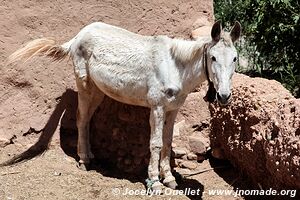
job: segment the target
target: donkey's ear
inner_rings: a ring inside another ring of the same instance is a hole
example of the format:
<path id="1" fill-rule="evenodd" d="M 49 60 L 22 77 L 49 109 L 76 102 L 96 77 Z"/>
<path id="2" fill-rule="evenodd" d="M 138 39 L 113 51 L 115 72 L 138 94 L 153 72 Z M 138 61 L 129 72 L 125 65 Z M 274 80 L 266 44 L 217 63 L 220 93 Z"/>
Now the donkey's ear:
<path id="1" fill-rule="evenodd" d="M 238 39 L 239 39 L 239 38 L 241 34 L 241 24 L 237 21 L 236 21 L 233 27 L 230 32 L 230 36 L 233 43 L 234 42 Z"/>
<path id="2" fill-rule="evenodd" d="M 213 41 L 218 42 L 220 39 L 221 32 L 222 28 L 221 25 L 221 21 L 216 21 L 218 22 L 215 22 L 211 30 L 211 36 L 213 40 Z"/>

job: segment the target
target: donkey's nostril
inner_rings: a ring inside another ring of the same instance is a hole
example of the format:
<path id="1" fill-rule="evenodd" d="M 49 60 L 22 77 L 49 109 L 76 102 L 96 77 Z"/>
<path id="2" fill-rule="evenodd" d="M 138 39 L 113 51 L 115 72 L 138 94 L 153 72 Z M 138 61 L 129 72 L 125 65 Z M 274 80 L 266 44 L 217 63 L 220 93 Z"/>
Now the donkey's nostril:
<path id="1" fill-rule="evenodd" d="M 217 94 L 217 97 L 218 101 L 222 102 L 220 103 L 225 103 L 230 99 L 231 95 L 231 93 L 227 95 L 228 94 L 221 94 L 221 96 L 218 92 Z"/>
<path id="2" fill-rule="evenodd" d="M 231 96 L 231 93 L 230 93 L 227 98 L 226 100 L 229 100 Z"/>

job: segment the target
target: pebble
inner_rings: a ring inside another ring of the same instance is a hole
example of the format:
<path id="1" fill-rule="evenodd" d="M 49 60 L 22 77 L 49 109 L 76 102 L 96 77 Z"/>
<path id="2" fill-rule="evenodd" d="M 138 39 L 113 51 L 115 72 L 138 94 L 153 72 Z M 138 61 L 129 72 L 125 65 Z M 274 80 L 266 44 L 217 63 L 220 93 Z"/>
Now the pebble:
<path id="1" fill-rule="evenodd" d="M 199 155 L 197 157 L 197 162 L 201 162 L 205 160 L 206 159 L 205 156 Z"/>
<path id="2" fill-rule="evenodd" d="M 205 141 L 202 140 L 202 138 L 193 136 L 190 136 L 189 139 L 189 145 L 192 152 L 196 154 L 205 154 L 207 149 L 206 148 Z"/>
<path id="3" fill-rule="evenodd" d="M 187 156 L 188 160 L 197 160 L 197 155 L 193 153 L 188 153 Z"/>
<path id="4" fill-rule="evenodd" d="M 183 161 L 184 160 L 176 159 L 175 160 L 175 164 L 174 162 L 175 166 L 181 166 L 181 164 Z"/>
<path id="5" fill-rule="evenodd" d="M 216 149 L 212 149 L 212 155 L 214 158 L 221 159 L 226 159 L 224 151 L 220 148 L 214 148 Z"/>
<path id="6" fill-rule="evenodd" d="M 61 172 L 59 172 L 55 171 L 54 174 L 54 176 L 61 176 Z"/>
<path id="7" fill-rule="evenodd" d="M 0 137 L 0 148 L 3 148 L 10 144 L 10 140 L 9 139 Z"/>
<path id="8" fill-rule="evenodd" d="M 185 125 L 185 120 L 183 120 L 179 122 L 174 125 L 173 136 L 180 136 L 180 129 L 182 129 Z"/>
<path id="9" fill-rule="evenodd" d="M 185 168 L 192 169 L 196 169 L 197 168 L 197 164 L 191 161 L 184 161 L 178 166 Z"/>
<path id="10" fill-rule="evenodd" d="M 192 173 L 190 169 L 184 168 L 180 168 L 175 170 L 178 171 L 179 174 L 184 175 L 190 175 Z"/>
<path id="11" fill-rule="evenodd" d="M 172 156 L 175 158 L 180 158 L 185 155 L 186 155 L 187 151 L 186 149 L 178 147 L 174 148 L 172 150 Z"/>

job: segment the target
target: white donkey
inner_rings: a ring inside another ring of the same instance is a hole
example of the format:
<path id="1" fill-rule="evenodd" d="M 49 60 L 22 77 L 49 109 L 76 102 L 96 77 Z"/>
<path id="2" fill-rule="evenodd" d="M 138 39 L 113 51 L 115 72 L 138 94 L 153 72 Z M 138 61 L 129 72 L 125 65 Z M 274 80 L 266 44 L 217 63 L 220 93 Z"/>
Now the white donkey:
<path id="1" fill-rule="evenodd" d="M 61 60 L 69 54 L 72 58 L 75 70 L 78 95 L 77 125 L 78 129 L 78 154 L 80 158 L 79 164 L 84 170 L 93 157 L 91 150 L 89 138 L 89 123 L 93 114 L 105 95 L 124 103 L 148 107 L 151 109 L 150 120 L 151 131 L 150 144 L 151 155 L 148 170 L 148 187 L 159 192 L 162 188 L 161 178 L 166 186 L 174 189 L 177 185 L 174 177 L 171 172 L 170 161 L 171 144 L 173 135 L 173 126 L 178 110 L 183 104 L 187 96 L 197 86 L 206 80 L 210 82 L 210 90 L 215 92 L 211 99 L 217 99 L 221 105 L 226 105 L 229 101 L 231 94 L 231 79 L 234 72 L 237 52 L 233 44 L 240 36 L 241 26 L 237 21 L 229 34 L 223 32 L 219 21 L 214 24 L 211 31 L 211 37 L 200 38 L 196 41 L 187 41 L 179 39 L 172 39 L 166 36 L 142 36 L 117 27 L 97 22 L 84 27 L 73 39 L 62 45 L 56 44 L 55 40 L 44 38 L 35 40 L 28 43 L 25 47 L 18 50 L 10 56 L 9 61 L 27 60 L 32 57 L 43 55 L 51 57 L 55 60 Z"/>

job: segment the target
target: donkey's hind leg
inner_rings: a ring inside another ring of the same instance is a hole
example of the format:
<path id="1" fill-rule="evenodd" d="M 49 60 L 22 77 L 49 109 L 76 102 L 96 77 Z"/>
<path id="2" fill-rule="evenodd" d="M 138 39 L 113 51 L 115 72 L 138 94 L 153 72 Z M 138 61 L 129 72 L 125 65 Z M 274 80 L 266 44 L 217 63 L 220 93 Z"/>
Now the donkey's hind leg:
<path id="1" fill-rule="evenodd" d="M 83 170 L 87 170 L 87 168 L 90 162 L 90 159 L 95 158 L 91 151 L 90 141 L 89 134 L 89 126 L 90 120 L 99 104 L 102 102 L 104 96 L 105 96 L 103 92 L 98 89 L 92 81 L 84 82 L 81 79 L 77 78 L 76 81 L 78 89 L 78 100 L 77 119 L 78 137 L 78 141 L 77 152 L 80 159 L 78 167 Z"/>

